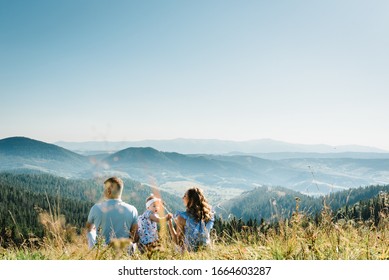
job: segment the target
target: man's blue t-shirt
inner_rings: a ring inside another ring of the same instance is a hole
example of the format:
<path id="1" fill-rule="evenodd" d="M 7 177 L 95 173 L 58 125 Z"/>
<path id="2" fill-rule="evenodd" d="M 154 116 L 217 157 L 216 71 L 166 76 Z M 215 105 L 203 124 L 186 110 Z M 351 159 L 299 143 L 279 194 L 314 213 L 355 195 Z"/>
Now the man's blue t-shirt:
<path id="1" fill-rule="evenodd" d="M 91 209 L 88 218 L 88 223 L 95 225 L 98 236 L 102 235 L 101 236 L 105 238 L 105 243 L 107 244 L 114 238 L 127 238 L 131 237 L 130 232 L 131 227 L 138 222 L 138 213 L 135 207 L 124 202 L 120 199 L 110 199 L 103 202 L 95 204 Z"/>

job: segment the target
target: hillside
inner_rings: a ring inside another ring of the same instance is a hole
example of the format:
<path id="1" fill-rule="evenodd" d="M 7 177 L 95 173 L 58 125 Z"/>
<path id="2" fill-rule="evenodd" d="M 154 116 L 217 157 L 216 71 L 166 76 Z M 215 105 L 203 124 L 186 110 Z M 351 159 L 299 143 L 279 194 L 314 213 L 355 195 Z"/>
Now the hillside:
<path id="1" fill-rule="evenodd" d="M 351 208 L 354 204 L 370 200 L 377 197 L 381 193 L 389 193 L 389 185 L 371 186 L 364 187 L 332 193 L 328 195 L 319 197 L 312 197 L 281 187 L 258 187 L 250 191 L 245 192 L 234 198 L 219 204 L 215 208 L 218 214 L 227 219 L 231 215 L 239 219 L 246 221 L 250 219 L 255 219 L 259 221 L 263 219 L 267 220 L 272 219 L 288 218 L 295 211 L 297 202 L 295 198 L 298 198 L 299 211 L 315 216 L 323 210 L 324 202 L 334 213 L 347 205 Z"/>
<path id="2" fill-rule="evenodd" d="M 43 232 L 42 228 L 38 221 L 38 213 L 37 208 L 48 211 L 51 209 L 53 211 L 59 208 L 59 212 L 65 215 L 67 221 L 79 231 L 84 227 L 91 205 L 101 200 L 102 196 L 103 182 L 106 178 L 99 178 L 87 180 L 72 180 L 46 174 L 22 174 L 0 173 L 0 217 L 1 239 L 7 239 L 7 234 L 16 239 L 17 231 L 21 232 L 25 238 L 31 234 L 38 236 L 42 236 Z M 125 178 L 124 183 L 125 185 L 122 200 L 136 206 L 140 215 L 145 209 L 145 200 L 152 193 L 160 195 L 167 205 L 169 210 L 175 213 L 176 210 L 181 210 L 183 207 L 181 199 L 163 191 L 159 191 L 131 180 Z"/>
<path id="3" fill-rule="evenodd" d="M 39 216 L 44 211 L 55 213 L 54 215 L 60 214 L 64 216 L 63 224 L 67 223 L 73 227 L 76 232 L 80 233 L 85 224 L 89 210 L 93 204 L 91 201 L 72 198 L 60 197 L 51 194 L 47 194 L 40 192 L 35 192 L 27 188 L 21 188 L 10 183 L 4 182 L 4 178 L 0 175 L 1 179 L 0 184 L 0 246 L 7 247 L 12 245 L 25 243 L 30 238 L 42 238 L 45 232 Z"/>
<path id="4" fill-rule="evenodd" d="M 126 244 L 122 242 L 106 247 L 97 246 L 89 251 L 84 234 L 75 234 L 70 225 L 64 222 L 64 218 L 53 215 L 45 215 L 46 219 L 42 219 L 45 238 L 29 240 L 25 239 L 23 244 L 0 244 L 0 259 L 7 260 L 148 260 L 315 260 L 389 260 L 389 254 L 387 238 L 389 231 L 388 209 L 389 203 L 389 193 L 382 193 L 377 197 L 353 206 L 349 213 L 361 213 L 360 217 L 350 218 L 343 215 L 339 218 L 339 212 L 335 216 L 327 209 L 315 216 L 309 215 L 302 211 L 294 212 L 290 219 L 264 220 L 260 221 L 250 220 L 246 223 L 240 219 L 230 218 L 226 220 L 216 219 L 214 228 L 211 232 L 211 247 L 194 252 L 179 253 L 169 234 L 161 226 L 160 235 L 160 245 L 152 249 L 146 254 L 142 254 L 138 251 L 129 257 Z M 230 268 L 227 273 L 232 274 Z M 372 206 L 375 211 L 370 211 Z"/>
<path id="5" fill-rule="evenodd" d="M 71 177 L 76 176 L 86 169 L 90 168 L 91 165 L 87 158 L 78 154 L 52 144 L 47 143 L 23 137 L 13 137 L 0 140 L 0 171 L 6 171 L 25 172 L 27 169 L 30 172 L 44 172 L 58 175 L 66 177 Z"/>
<path id="6" fill-rule="evenodd" d="M 230 177 L 234 176 L 243 178 L 250 177 L 254 177 L 255 173 L 234 162 L 223 161 L 214 159 L 204 155 L 186 155 L 175 153 L 171 153 L 161 152 L 151 148 L 129 148 L 108 156 L 104 161 L 109 165 L 109 168 L 116 171 L 128 173 L 131 177 L 142 181 L 151 176 L 158 180 L 160 184 L 179 179 L 193 180 L 194 182 L 198 181 L 205 184 L 214 184 L 224 177 Z"/>
<path id="7" fill-rule="evenodd" d="M 388 215 L 388 198 L 389 186 L 372 186 L 334 193 L 324 198 L 309 197 L 281 187 L 259 187 L 221 205 L 214 205 L 217 213 L 214 229 L 212 233 L 212 250 L 202 250 L 195 253 L 178 254 L 169 236 L 161 232 L 162 244 L 149 254 L 137 253 L 130 257 L 119 247 L 97 248 L 93 250 L 88 250 L 83 229 L 90 206 L 101 196 L 102 178 L 94 180 L 72 180 L 46 174 L 19 174 L 1 173 L 0 181 L 0 259 L 96 259 L 100 260 L 129 259 L 141 260 L 148 259 L 170 260 L 179 259 L 290 259 L 306 260 L 357 259 L 370 259 L 381 260 L 389 258 L 386 236 L 389 230 Z M 123 200 L 135 205 L 140 212 L 144 212 L 144 199 L 153 189 L 127 179 L 125 183 L 125 192 Z M 161 195 L 170 209 L 184 209 L 180 199 L 161 191 Z M 323 205 L 323 198 L 330 207 L 342 206 L 336 211 L 322 210 L 315 208 Z M 295 195 L 300 198 L 298 215 L 296 213 L 296 202 Z M 219 219 L 220 211 L 226 211 L 223 219 Z M 266 219 L 265 212 L 270 211 L 270 216 Z"/>
<path id="8" fill-rule="evenodd" d="M 226 198 L 222 189 L 228 189 L 237 194 L 237 190 L 246 191 L 260 185 L 281 186 L 310 195 L 316 196 L 346 189 L 375 184 L 389 184 L 389 159 L 325 158 L 301 158 L 274 160 L 262 159 L 254 156 L 244 155 L 229 156 L 213 155 L 184 155 L 176 153 L 161 152 L 151 148 L 129 148 L 113 154 L 103 160 L 107 163 L 107 169 L 123 174 L 142 182 L 146 182 L 151 178 L 167 190 L 172 190 L 174 186 L 179 187 L 184 184 L 194 184 L 210 191 L 216 191 L 221 194 L 222 198 Z"/>
<path id="9" fill-rule="evenodd" d="M 389 183 L 389 159 L 321 158 L 310 158 L 270 160 L 247 155 L 226 156 L 210 155 L 184 155 L 176 153 L 161 152 L 151 148 L 130 148 L 111 155 L 105 160 L 108 164 L 108 169 L 123 174 L 128 174 L 129 177 L 143 182 L 152 178 L 161 185 L 165 185 L 168 189 L 178 181 L 197 184 L 205 189 L 217 189 L 221 194 L 223 189 L 238 189 L 242 191 L 249 190 L 259 185 L 281 186 L 310 195 L 320 195 L 356 187 L 377 184 L 384 184 Z M 218 200 L 225 198 L 221 195 Z"/>
<path id="10" fill-rule="evenodd" d="M 321 199 L 308 196 L 295 191 L 280 187 L 273 187 L 263 186 L 243 193 L 235 198 L 223 202 L 215 207 L 215 209 L 222 217 L 227 218 L 231 215 L 239 219 L 246 221 L 250 219 L 255 219 L 259 221 L 262 219 L 276 219 L 288 217 L 295 211 L 296 205 L 296 197 L 300 198 L 300 210 L 310 214 L 315 214 L 320 211 L 322 207 L 322 203 Z"/>
<path id="11" fill-rule="evenodd" d="M 208 190 L 219 192 L 222 198 L 214 202 L 227 198 L 223 190 L 228 189 L 235 194 L 263 185 L 281 186 L 310 195 L 321 195 L 340 190 L 375 184 L 389 184 L 389 159 L 385 158 L 362 159 L 356 158 L 300 158 L 273 160 L 259 158 L 255 156 L 245 155 L 226 156 L 218 155 L 187 155 L 176 153 L 162 152 L 149 147 L 145 148 L 129 148 L 110 155 L 101 161 L 107 164 L 102 172 L 112 171 L 142 182 L 154 181 L 167 190 L 173 192 L 174 187 L 181 187 L 185 185 L 196 185 Z"/>
<path id="12" fill-rule="evenodd" d="M 384 221 L 388 219 L 389 211 L 389 193 L 386 191 L 380 191 L 377 195 L 367 199 L 360 200 L 357 202 L 344 205 L 335 212 L 337 221 L 343 221 L 341 222 L 350 221 L 358 222 L 365 221 L 369 221 L 371 225 L 377 226 Z"/>

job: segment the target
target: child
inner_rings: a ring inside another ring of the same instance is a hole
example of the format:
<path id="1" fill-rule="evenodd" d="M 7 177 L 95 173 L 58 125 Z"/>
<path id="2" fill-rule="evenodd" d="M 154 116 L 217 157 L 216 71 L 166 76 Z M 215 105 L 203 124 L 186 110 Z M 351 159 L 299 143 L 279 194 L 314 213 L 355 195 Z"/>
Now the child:
<path id="1" fill-rule="evenodd" d="M 139 250 L 142 252 L 154 246 L 158 240 L 158 234 L 157 223 L 158 223 L 164 220 L 168 221 L 172 218 L 172 214 L 168 214 L 162 218 L 158 216 L 158 212 L 160 208 L 161 200 L 153 195 L 150 195 L 146 200 L 146 210 L 143 214 L 138 217 L 138 224 L 139 246 Z"/>

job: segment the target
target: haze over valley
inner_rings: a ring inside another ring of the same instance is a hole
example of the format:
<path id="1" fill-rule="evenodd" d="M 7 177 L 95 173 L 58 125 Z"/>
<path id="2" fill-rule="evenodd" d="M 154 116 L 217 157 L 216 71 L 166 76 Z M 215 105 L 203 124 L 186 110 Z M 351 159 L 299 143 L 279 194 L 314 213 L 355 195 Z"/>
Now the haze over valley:
<path id="1" fill-rule="evenodd" d="M 237 196 L 241 193 L 262 186 L 279 186 L 312 196 L 322 195 L 342 190 L 363 186 L 389 183 L 389 154 L 374 148 L 355 146 L 351 146 L 347 149 L 331 148 L 338 151 L 329 154 L 330 146 L 320 145 L 308 146 L 284 143 L 267 139 L 248 142 L 236 142 L 220 141 L 219 146 L 217 140 L 178 140 L 154 142 L 156 147 L 163 145 L 172 147 L 179 142 L 179 148 L 193 151 L 202 147 L 202 152 L 211 151 L 212 147 L 220 147 L 215 153 L 185 154 L 174 152 L 163 152 L 151 147 L 130 147 L 114 152 L 101 151 L 96 155 L 83 155 L 55 145 L 23 137 L 13 137 L 0 140 L 0 171 L 19 173 L 32 173 L 43 172 L 67 178 L 89 179 L 95 177 L 116 175 L 138 181 L 144 184 L 157 187 L 180 197 L 188 186 L 201 186 L 209 195 L 212 202 L 218 203 Z M 81 146 L 87 147 L 86 144 L 80 143 L 72 148 L 78 151 Z M 91 145 L 89 150 L 95 150 L 98 145 Z M 267 147 L 271 152 L 263 153 Z M 226 154 L 219 154 L 222 150 Z"/>

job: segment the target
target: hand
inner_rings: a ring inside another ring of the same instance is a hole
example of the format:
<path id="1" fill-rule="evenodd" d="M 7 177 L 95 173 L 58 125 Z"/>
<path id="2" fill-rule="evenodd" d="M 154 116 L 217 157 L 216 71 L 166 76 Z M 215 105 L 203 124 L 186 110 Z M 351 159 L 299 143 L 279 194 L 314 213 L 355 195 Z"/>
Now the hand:
<path id="1" fill-rule="evenodd" d="M 173 217 L 174 216 L 170 213 L 169 212 L 166 216 L 167 221 L 170 221 Z"/>

